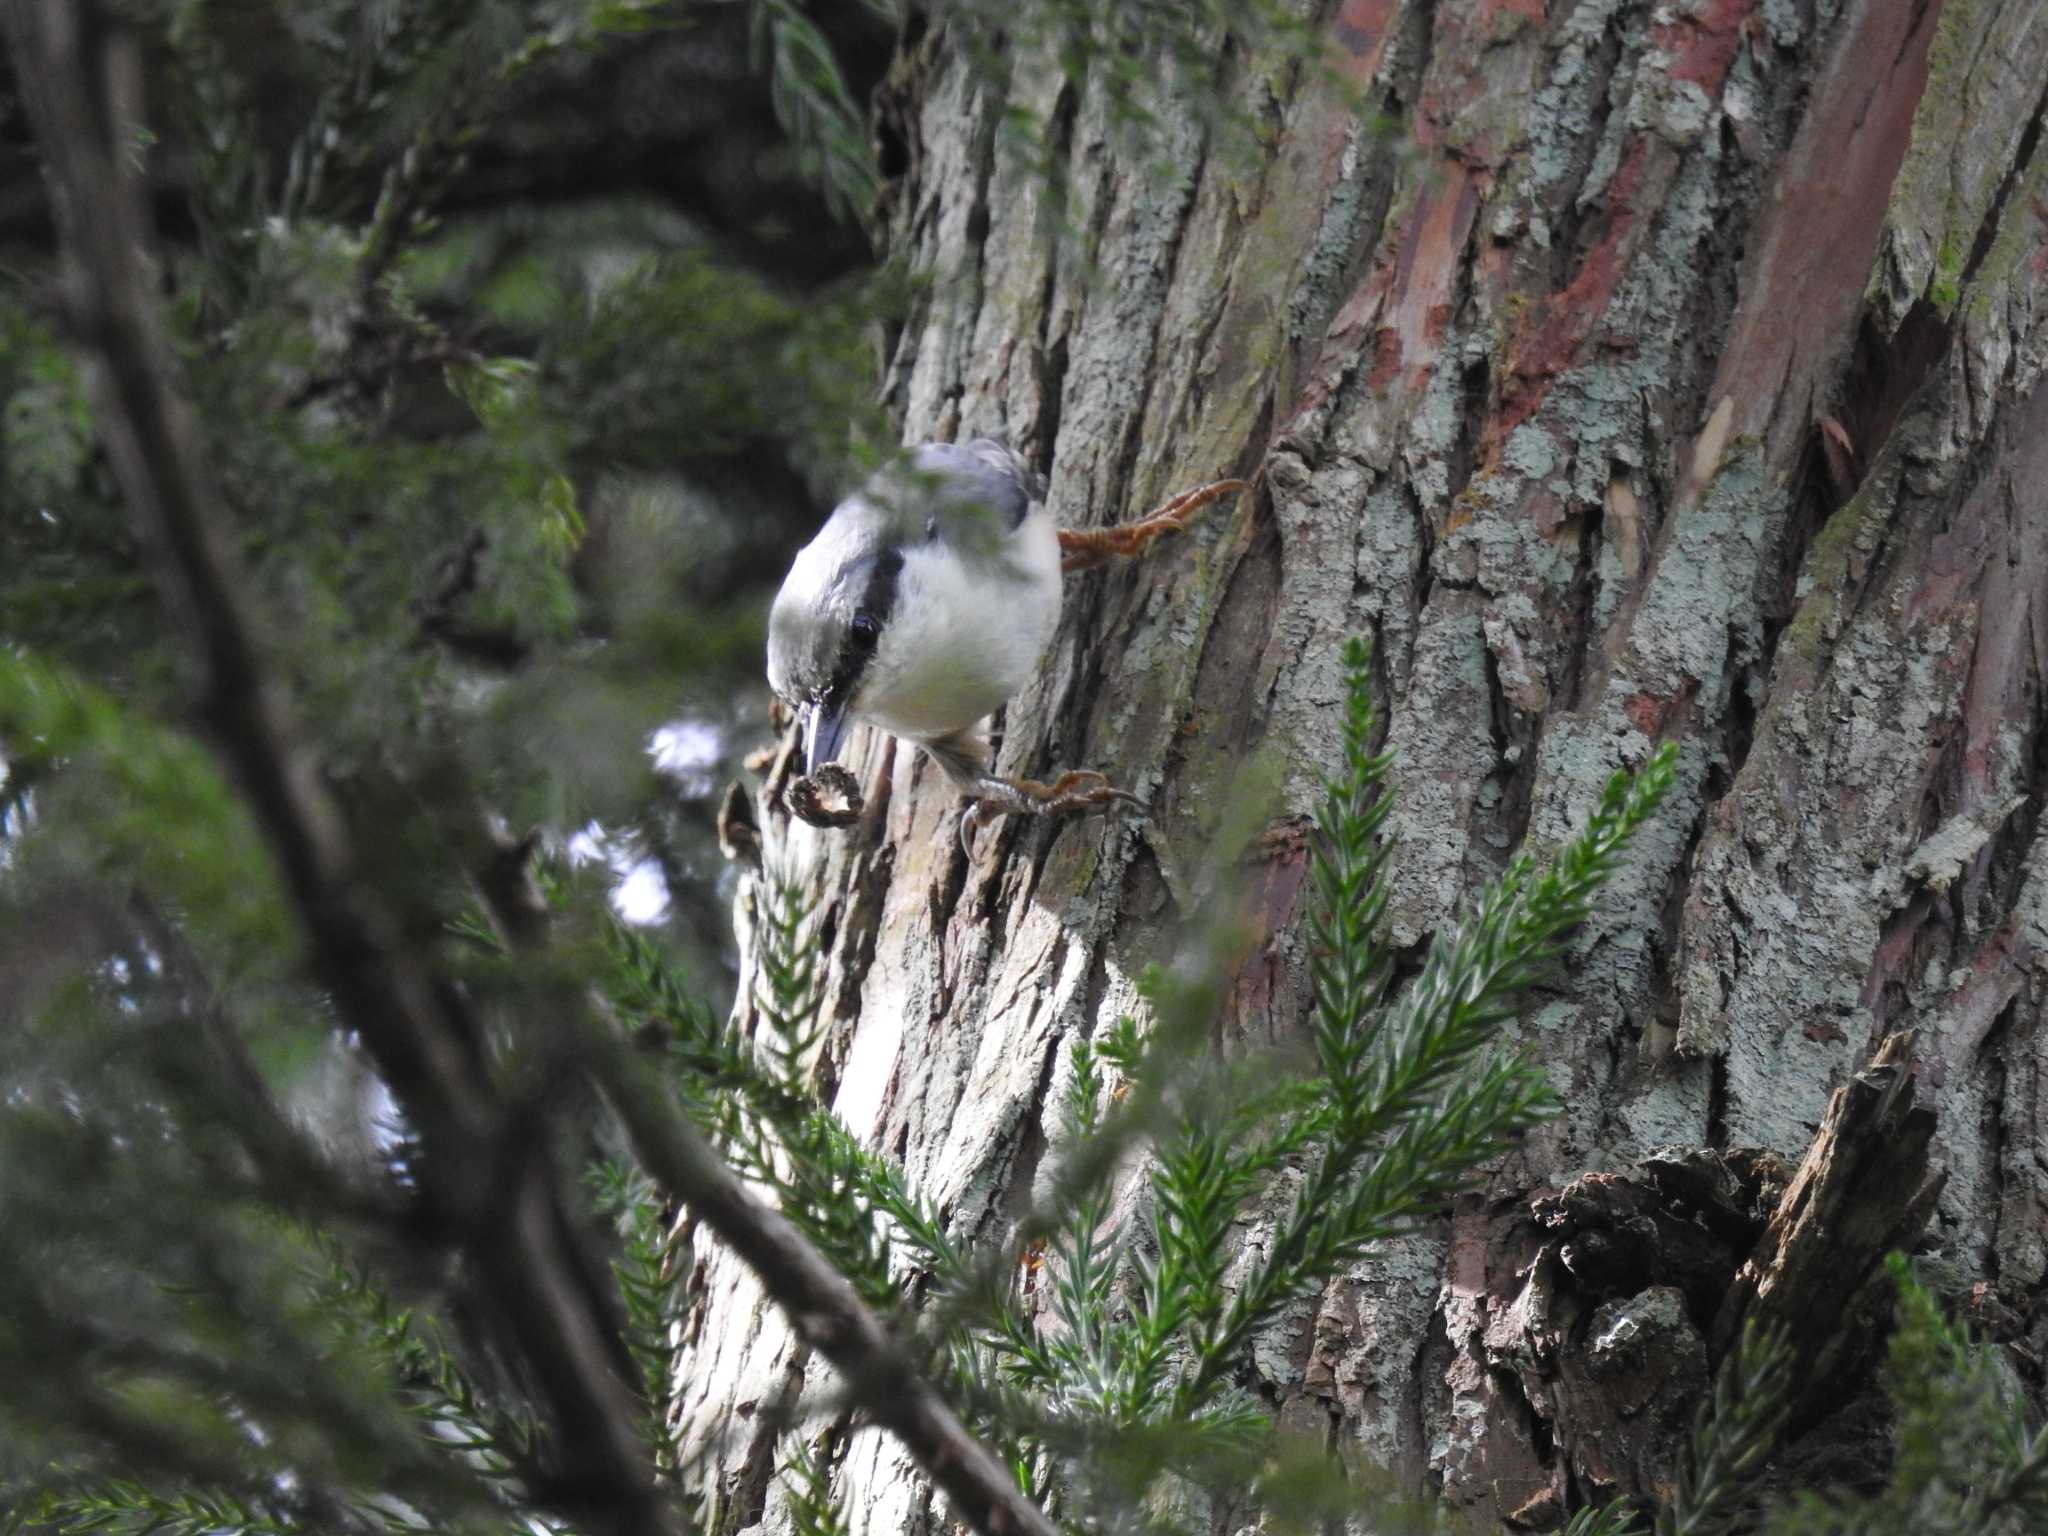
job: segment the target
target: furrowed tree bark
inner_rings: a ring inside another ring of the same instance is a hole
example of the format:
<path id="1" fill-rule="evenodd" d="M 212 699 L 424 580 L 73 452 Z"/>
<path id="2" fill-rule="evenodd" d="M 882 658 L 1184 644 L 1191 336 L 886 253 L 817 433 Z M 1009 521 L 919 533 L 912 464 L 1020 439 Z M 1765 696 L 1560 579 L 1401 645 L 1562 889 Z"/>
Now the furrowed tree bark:
<path id="1" fill-rule="evenodd" d="M 1044 1167 L 1074 1043 L 1138 1004 L 1134 980 L 1191 917 L 1206 839 L 1246 758 L 1265 749 L 1284 765 L 1285 813 L 1249 891 L 1260 937 L 1226 1011 L 1225 1050 L 1290 1037 L 1303 1007 L 1304 828 L 1318 773 L 1336 758 L 1342 636 L 1375 638 L 1396 761 L 1394 939 L 1418 947 L 1517 852 L 1560 845 L 1612 770 L 1678 741 L 1680 787 L 1571 951 L 1557 986 L 1505 1032 L 1547 1064 L 1567 1110 L 1428 1234 L 1387 1246 L 1259 1341 L 1256 1384 L 1281 1414 L 1486 1517 L 1543 1529 L 1588 1495 L 1663 1487 L 1673 1452 L 1623 1422 L 1626 1389 L 1688 1405 L 1727 1343 L 1714 1320 L 1828 1109 L 1892 1032 L 1917 1031 L 1913 1101 L 1933 1114 L 1928 1161 L 1947 1172 L 1922 1242 L 1983 1287 L 1986 1315 L 2037 1352 L 2048 1343 L 2042 1036 L 2048 905 L 2041 678 L 2048 663 L 2048 209 L 2048 14 L 2030 0 L 1353 0 L 1314 8 L 1343 80 L 1217 42 L 1231 106 L 1254 123 L 1261 153 L 1231 154 L 1171 106 L 1148 146 L 1118 135 L 1101 85 L 1019 56 L 999 83 L 974 74 L 939 24 L 906 47 L 908 169 L 894 200 L 896 246 L 927 281 L 887 374 L 906 440 L 1000 434 L 1045 466 L 1063 525 L 1120 522 L 1197 480 L 1258 476 L 1261 490 L 1145 561 L 1075 578 L 1055 652 L 1001 722 L 1003 772 L 1099 767 L 1146 798 L 1143 817 L 1001 828 L 969 863 L 952 834 L 958 804 L 929 765 L 872 733 L 854 744 L 869 809 L 844 833 L 792 824 L 771 780 L 754 786 L 764 859 L 817 889 L 835 1021 L 824 1068 L 840 1114 L 940 1201 L 959 1232 L 999 1237 Z M 680 1436 L 722 1469 L 725 1528 L 776 1520 L 767 1425 L 817 1371 L 731 1258 L 699 1245 Z M 856 1435 L 836 1473 L 859 1530 L 931 1529 L 938 1506 L 884 1439 Z M 1615 1229 L 1667 1233 L 1639 1263 L 1568 1265 L 1594 1254 L 1591 1175 L 1641 1184 Z M 1686 1380 L 1645 1383 L 1600 1347 L 1647 1318 Z M 1075 243 L 1048 239 L 1047 150 L 1063 172 Z M 1522 1304 L 1547 1265 L 1570 1277 L 1570 1316 Z M 1711 1265 L 1665 1252 L 1699 1223 L 1721 1223 Z M 1047 143 L 1021 143 L 1002 124 L 1020 106 L 1047 123 Z"/>

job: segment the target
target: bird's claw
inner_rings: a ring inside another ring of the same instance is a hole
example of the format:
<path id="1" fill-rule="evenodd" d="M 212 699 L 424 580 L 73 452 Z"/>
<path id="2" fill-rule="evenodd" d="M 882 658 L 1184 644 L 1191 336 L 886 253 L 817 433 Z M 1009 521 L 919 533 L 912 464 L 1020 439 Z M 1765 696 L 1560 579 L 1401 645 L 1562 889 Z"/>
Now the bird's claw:
<path id="1" fill-rule="evenodd" d="M 998 815 L 1011 814 L 1050 816 L 1090 811 L 1118 803 L 1139 804 L 1139 796 L 1115 786 L 1104 774 L 1091 770 L 1072 770 L 1049 784 L 1032 780 L 1007 780 L 987 775 L 976 788 L 976 796 L 961 818 L 960 835 L 963 849 L 971 862 L 981 827 Z"/>
<path id="2" fill-rule="evenodd" d="M 1114 558 L 1136 557 L 1164 534 L 1183 531 L 1197 511 L 1226 495 L 1251 489 L 1248 482 L 1228 478 L 1180 494 L 1136 522 L 1099 529 L 1058 531 L 1062 575 L 1088 569 Z"/>

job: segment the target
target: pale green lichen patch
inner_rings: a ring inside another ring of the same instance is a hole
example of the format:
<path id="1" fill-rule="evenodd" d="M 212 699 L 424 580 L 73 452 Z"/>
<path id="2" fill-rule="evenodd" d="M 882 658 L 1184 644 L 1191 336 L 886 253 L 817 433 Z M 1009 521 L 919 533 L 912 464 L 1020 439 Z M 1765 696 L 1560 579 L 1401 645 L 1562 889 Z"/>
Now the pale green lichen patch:
<path id="1" fill-rule="evenodd" d="M 1620 0 L 1580 0 L 1557 30 L 1558 45 L 1548 82 L 1537 94 L 1529 120 L 1526 193 L 1536 200 L 1568 181 L 1604 88 L 1591 61 L 1620 5 Z"/>
<path id="2" fill-rule="evenodd" d="M 1789 50 L 1797 47 L 1803 32 L 1803 21 L 1796 0 L 1763 0 L 1762 13 L 1765 24 L 1770 33 L 1772 42 L 1780 49 Z"/>
<path id="3" fill-rule="evenodd" d="M 1548 431 L 1533 424 L 1524 423 L 1510 435 L 1502 456 L 1503 465 L 1515 473 L 1534 480 L 1546 479 L 1553 471 L 1557 462 L 1556 444 Z"/>
<path id="4" fill-rule="evenodd" d="M 1965 868 L 1990 841 L 2010 815 L 2027 802 L 2028 796 L 2022 793 L 1953 816 L 1914 849 L 1901 866 L 1888 866 L 1871 877 L 1870 894 L 1885 904 L 1886 911 L 1895 910 L 1916 885 L 1937 893 L 1946 892 Z"/>
<path id="5" fill-rule="evenodd" d="M 1754 448 L 1733 453 L 1694 505 L 1681 507 L 1632 629 L 1635 685 L 1667 697 L 1689 686 L 1717 686 L 1727 679 L 1731 644 L 1755 654 L 1762 646 L 1758 615 L 1746 598 L 1749 574 L 1758 569 L 1765 546 L 1766 489 L 1762 454 Z"/>
<path id="6" fill-rule="evenodd" d="M 1714 103 L 1695 81 L 1658 76 L 1643 80 L 1631 98 L 1628 118 L 1633 127 L 1656 134 L 1678 147 L 1689 146 L 1700 138 L 1715 119 L 1717 111 Z"/>
<path id="7" fill-rule="evenodd" d="M 1968 259 L 1995 207 L 2030 123 L 2040 111 L 2040 82 L 2048 73 L 2048 26 L 2042 25 L 2039 0 L 1949 0 L 1941 9 L 1929 57 L 1928 78 L 1915 109 L 1908 150 L 1894 181 L 1879 251 L 1865 294 L 1888 329 L 1897 325 L 1911 303 L 1923 296 L 1946 315 L 1959 303 Z"/>
<path id="8" fill-rule="evenodd" d="M 1389 929 L 1397 945 L 1411 945 L 1442 925 L 1454 910 L 1463 888 L 1462 875 L 1477 796 L 1498 763 L 1492 733 L 1487 647 L 1475 596 L 1455 593 L 1463 602 L 1431 602 L 1417 634 L 1413 692 L 1391 721 L 1388 744 L 1395 753 L 1395 803 L 1388 834 L 1405 848 L 1404 858 L 1390 872 Z"/>
<path id="9" fill-rule="evenodd" d="M 2048 365 L 2048 343 L 2034 317 L 2048 309 L 2048 263 L 2043 262 L 2040 208 L 2048 205 L 2048 154 L 2037 149 L 2023 178 L 2007 198 L 1999 230 L 1973 275 L 1959 310 L 1963 326 L 1963 347 L 1976 409 L 1984 412 L 1999 396 L 2025 397 Z"/>
<path id="10" fill-rule="evenodd" d="M 1854 563 L 1875 548 L 1889 517 L 1882 502 L 1866 487 L 1833 513 L 1810 545 L 1801 579 L 1804 594 L 1780 638 L 1780 654 L 1801 662 L 1803 671 L 1818 661 L 1835 638 Z"/>

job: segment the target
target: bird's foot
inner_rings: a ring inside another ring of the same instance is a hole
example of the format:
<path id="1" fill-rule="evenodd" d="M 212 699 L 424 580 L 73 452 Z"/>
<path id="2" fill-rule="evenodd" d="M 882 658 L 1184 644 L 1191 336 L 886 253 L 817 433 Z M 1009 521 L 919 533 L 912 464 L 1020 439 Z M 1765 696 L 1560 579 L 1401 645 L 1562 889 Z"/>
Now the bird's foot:
<path id="1" fill-rule="evenodd" d="M 1099 809 L 1115 803 L 1139 804 L 1138 796 L 1114 786 L 1104 774 L 1090 770 L 1076 770 L 1065 773 L 1050 784 L 1026 779 L 1010 780 L 984 774 L 974 787 L 974 799 L 963 815 L 960 828 L 962 846 L 970 860 L 974 857 L 975 845 L 981 826 L 998 815 L 1012 814 L 1051 816 Z"/>
<path id="2" fill-rule="evenodd" d="M 1164 534 L 1183 531 L 1196 512 L 1226 495 L 1251 489 L 1247 482 L 1231 479 L 1214 482 L 1180 494 L 1136 522 L 1099 529 L 1058 531 L 1063 575 L 1090 568 L 1116 558 L 1130 558 L 1139 555 Z"/>

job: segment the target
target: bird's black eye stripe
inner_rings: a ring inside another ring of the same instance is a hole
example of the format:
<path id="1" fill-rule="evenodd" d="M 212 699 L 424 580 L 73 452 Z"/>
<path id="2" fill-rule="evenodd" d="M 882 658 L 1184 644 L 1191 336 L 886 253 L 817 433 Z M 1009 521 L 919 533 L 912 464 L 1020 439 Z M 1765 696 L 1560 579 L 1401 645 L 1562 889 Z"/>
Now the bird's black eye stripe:
<path id="1" fill-rule="evenodd" d="M 861 600 L 856 609 L 855 629 L 859 631 L 865 619 L 876 636 L 890 617 L 896 602 L 898 584 L 904 561 L 902 551 L 892 548 L 878 553 L 873 559 Z"/>
<path id="2" fill-rule="evenodd" d="M 851 696 L 894 608 L 903 560 L 902 552 L 891 547 L 870 557 L 858 604 L 848 626 L 827 692 L 830 696 L 843 700 Z"/>

